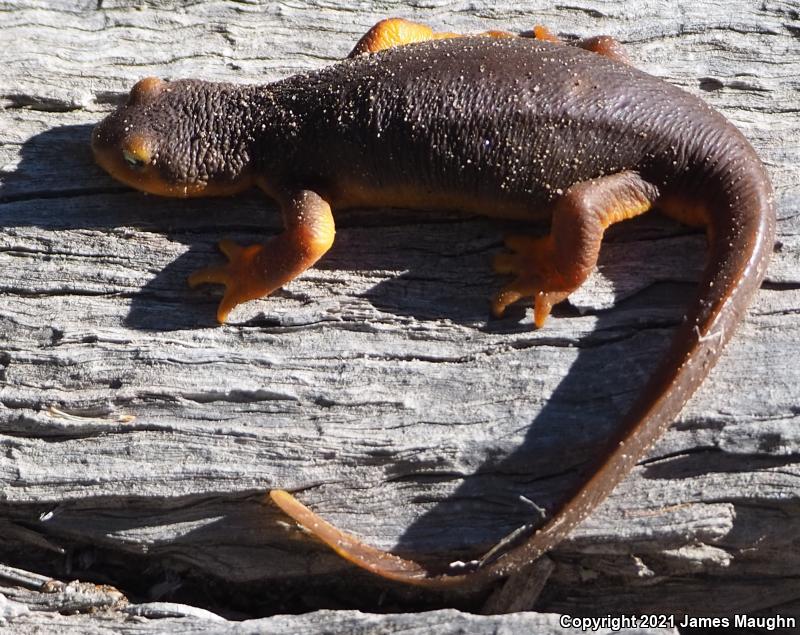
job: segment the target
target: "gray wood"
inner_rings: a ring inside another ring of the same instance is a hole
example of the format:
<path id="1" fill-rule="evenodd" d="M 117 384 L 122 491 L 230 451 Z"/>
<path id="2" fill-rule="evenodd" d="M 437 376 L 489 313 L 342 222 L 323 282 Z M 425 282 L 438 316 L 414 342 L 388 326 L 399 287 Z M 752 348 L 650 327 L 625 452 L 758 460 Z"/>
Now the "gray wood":
<path id="1" fill-rule="evenodd" d="M 274 206 L 255 193 L 232 200 L 173 201 L 144 196 L 115 183 L 92 163 L 88 142 L 91 128 L 142 75 L 264 82 L 334 62 L 381 16 L 402 15 L 445 30 L 528 29 L 539 22 L 566 36 L 606 33 L 623 40 L 637 66 L 704 97 L 743 130 L 765 160 L 777 190 L 780 244 L 761 292 L 721 362 L 667 434 L 607 502 L 551 554 L 555 566 L 535 609 L 561 613 L 761 611 L 800 615 L 799 397 L 800 393 L 800 159 L 798 14 L 795 2 L 609 2 L 577 0 L 562 8 L 541 0 L 405 3 L 45 2 L 0 2 L 0 533 L 0 562 L 64 579 L 107 580 L 129 596 L 161 601 L 183 585 L 207 589 L 191 603 L 200 607 L 222 587 L 232 589 L 243 616 L 281 611 L 281 602 L 264 591 L 288 588 L 308 606 L 381 607 L 346 590 L 386 588 L 310 541 L 263 500 L 272 486 L 300 490 L 302 500 L 328 519 L 381 547 L 422 556 L 472 557 L 536 515 L 520 496 L 547 508 L 575 479 L 633 399 L 677 323 L 704 260 L 704 238 L 653 215 L 609 231 L 598 272 L 541 331 L 532 330 L 530 311 L 518 309 L 502 321 L 489 320 L 486 299 L 499 284 L 488 268 L 510 226 L 479 219 L 391 210 L 338 213 L 337 243 L 322 264 L 274 296 L 239 307 L 224 328 L 212 321 L 219 289 L 188 290 L 185 275 L 219 257 L 214 244 L 224 236 L 255 242 L 280 228 Z M 103 615 L 60 616 L 29 591 L 18 603 L 35 612 L 15 618 L 19 627 L 107 631 L 127 616 L 111 606 Z M 447 613 L 429 619 L 329 617 L 315 627 L 345 630 L 363 618 L 370 632 L 393 632 L 390 622 L 442 634 L 465 616 Z M 391 591 L 393 607 L 421 607 L 419 595 Z M 27 587 L 16 579 L 0 590 L 7 597 Z"/>
<path id="2" fill-rule="evenodd" d="M 266 633 L 273 635 L 312 635 L 320 633 L 369 633 L 413 635 L 436 633 L 459 635 L 466 633 L 477 635 L 515 635 L 519 633 L 534 633 L 545 635 L 565 633 L 561 615 L 531 612 L 500 616 L 476 616 L 450 609 L 414 614 L 378 615 L 349 610 L 336 611 L 324 610 L 297 616 L 287 615 L 241 621 L 225 620 L 206 612 L 183 605 L 156 603 L 120 607 L 116 610 L 91 614 L 81 613 L 66 615 L 44 611 L 28 611 L 22 602 L 4 601 L 0 595 L 0 628 L 10 623 L 20 635 L 56 631 L 60 634 L 129 635 L 164 633 L 243 635 Z M 645 629 L 636 627 L 617 629 L 612 626 L 591 631 L 603 635 L 621 633 L 625 635 L 677 635 L 677 630 L 672 628 Z M 4 615 L 11 615 L 14 610 L 19 614 L 4 623 Z"/>

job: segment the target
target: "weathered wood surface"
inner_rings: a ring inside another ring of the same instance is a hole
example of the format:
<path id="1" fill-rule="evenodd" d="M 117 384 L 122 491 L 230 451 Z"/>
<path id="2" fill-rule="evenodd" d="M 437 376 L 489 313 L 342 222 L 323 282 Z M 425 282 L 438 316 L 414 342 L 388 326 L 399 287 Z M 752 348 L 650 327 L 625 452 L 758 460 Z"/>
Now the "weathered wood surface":
<path id="1" fill-rule="evenodd" d="M 187 273 L 217 258 L 214 243 L 224 235 L 254 242 L 279 228 L 274 208 L 255 193 L 235 200 L 173 201 L 143 196 L 118 185 L 92 163 L 88 143 L 91 127 L 143 75 L 263 82 L 336 61 L 377 18 L 398 14 L 449 30 L 525 29 L 542 22 L 563 35 L 612 34 L 624 42 L 639 67 L 702 96 L 738 124 L 763 156 L 777 186 L 779 244 L 764 287 L 723 359 L 666 436 L 602 508 L 551 555 L 556 565 L 535 610 L 566 613 L 758 611 L 800 614 L 800 425 L 800 167 L 800 23 L 795 2 L 610 2 L 578 0 L 558 9 L 548 2 L 433 2 L 3 2 L 0 12 L 0 562 L 46 575 L 111 583 L 135 601 L 180 601 L 237 618 L 324 607 L 408 610 L 451 602 L 380 585 L 305 538 L 264 501 L 264 491 L 275 486 L 296 490 L 319 513 L 377 545 L 415 554 L 474 555 L 532 517 L 520 494 L 546 508 L 569 486 L 629 405 L 677 323 L 703 261 L 703 237 L 652 216 L 610 232 L 598 273 L 543 330 L 532 331 L 530 314 L 520 309 L 501 321 L 489 321 L 486 298 L 498 285 L 488 266 L 507 228 L 485 220 L 394 211 L 339 213 L 336 245 L 324 263 L 273 297 L 238 308 L 224 328 L 212 322 L 218 289 L 187 290 Z M 18 629 L 52 626 L 104 629 L 103 619 L 30 615 L 15 618 Z M 426 632 L 446 632 L 456 619 L 448 614 Z"/>
<path id="2" fill-rule="evenodd" d="M 412 635 L 428 635 L 432 633 L 469 633 L 473 635 L 515 635 L 519 633 L 535 633 L 539 635 L 564 634 L 563 616 L 550 613 L 524 612 L 500 616 L 480 616 L 450 609 L 427 612 L 386 615 L 370 614 L 352 610 L 322 610 L 300 615 L 282 615 L 266 618 L 234 621 L 226 620 L 211 612 L 185 605 L 156 602 L 128 606 L 107 589 L 97 589 L 85 583 L 72 584 L 40 593 L 18 589 L 12 590 L 13 600 L 0 595 L 0 626 L 13 625 L 18 631 L 72 633 L 81 634 L 146 635 L 155 633 L 226 634 L 315 635 L 321 633 L 368 633 Z M 616 629 L 612 627 L 592 631 L 602 635 L 621 632 L 627 635 L 678 635 L 675 629 L 662 628 L 654 629 L 636 628 Z M 72 610 L 66 615 L 58 614 L 57 607 L 71 606 Z M 75 611 L 76 604 L 87 610 L 89 606 L 95 607 L 95 612 Z"/>

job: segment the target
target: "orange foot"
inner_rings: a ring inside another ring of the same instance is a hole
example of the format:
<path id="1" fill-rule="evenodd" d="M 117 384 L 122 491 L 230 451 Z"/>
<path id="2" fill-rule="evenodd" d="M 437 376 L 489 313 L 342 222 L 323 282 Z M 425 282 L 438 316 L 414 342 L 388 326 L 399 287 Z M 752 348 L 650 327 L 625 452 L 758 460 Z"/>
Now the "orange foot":
<path id="1" fill-rule="evenodd" d="M 256 261 L 264 249 L 263 245 L 258 245 L 241 246 L 231 240 L 226 239 L 218 242 L 218 247 L 227 258 L 229 262 L 222 265 L 206 267 L 191 274 L 188 279 L 188 284 L 193 288 L 203 283 L 220 284 L 225 285 L 225 292 L 217 311 L 217 318 L 220 323 L 224 323 L 231 310 L 240 303 L 262 297 L 268 293 L 269 289 L 264 280 L 264 275 Z"/>
<path id="2" fill-rule="evenodd" d="M 523 298 L 534 298 L 534 323 L 538 329 L 543 326 L 554 305 L 566 299 L 572 290 L 567 288 L 563 278 L 555 268 L 555 254 L 552 237 L 548 236 L 537 238 L 522 236 L 508 236 L 505 243 L 511 253 L 498 254 L 494 261 L 494 271 L 503 274 L 512 274 L 516 276 L 512 282 L 508 284 L 492 299 L 492 313 L 499 318 L 509 305 Z"/>

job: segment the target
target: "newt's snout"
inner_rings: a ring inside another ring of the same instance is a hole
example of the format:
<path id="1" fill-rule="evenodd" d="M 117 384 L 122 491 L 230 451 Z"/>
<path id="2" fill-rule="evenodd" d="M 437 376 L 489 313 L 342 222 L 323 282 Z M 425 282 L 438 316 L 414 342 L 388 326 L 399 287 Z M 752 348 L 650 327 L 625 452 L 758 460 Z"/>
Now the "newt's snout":
<path id="1" fill-rule="evenodd" d="M 162 195 L 177 195 L 171 192 L 156 168 L 158 153 L 157 137 L 147 125 L 146 118 L 151 105 L 167 83 L 159 78 L 149 77 L 136 83 L 130 93 L 127 102 L 105 118 L 95 128 L 92 135 L 92 148 L 96 162 L 115 178 L 139 190 Z"/>

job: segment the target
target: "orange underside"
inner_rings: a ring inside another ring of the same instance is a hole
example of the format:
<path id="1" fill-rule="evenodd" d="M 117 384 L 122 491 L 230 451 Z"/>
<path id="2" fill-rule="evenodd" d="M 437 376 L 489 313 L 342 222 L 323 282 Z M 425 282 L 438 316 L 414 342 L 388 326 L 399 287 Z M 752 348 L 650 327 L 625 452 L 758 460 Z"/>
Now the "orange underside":
<path id="1" fill-rule="evenodd" d="M 461 192 L 433 191 L 426 188 L 396 186 L 380 188 L 366 184 L 344 181 L 329 193 L 332 207 L 341 209 L 359 207 L 392 207 L 423 210 L 447 210 L 498 218 L 521 220 L 541 220 L 549 217 L 549 206 L 537 208 L 520 203 L 502 202 L 489 198 L 481 198 L 471 194 Z"/>
<path id="2" fill-rule="evenodd" d="M 253 186 L 253 179 L 249 177 L 241 179 L 234 183 L 199 183 L 172 184 L 165 181 L 154 167 L 146 166 L 139 171 L 134 170 L 126 163 L 118 149 L 109 150 L 93 147 L 96 162 L 115 179 L 140 191 L 167 197 L 212 197 L 233 195 L 243 191 Z"/>
<path id="3" fill-rule="evenodd" d="M 707 207 L 700 201 L 677 195 L 667 195 L 658 200 L 658 208 L 666 215 L 684 224 L 694 227 L 705 227 L 709 225 L 709 213 Z"/>

